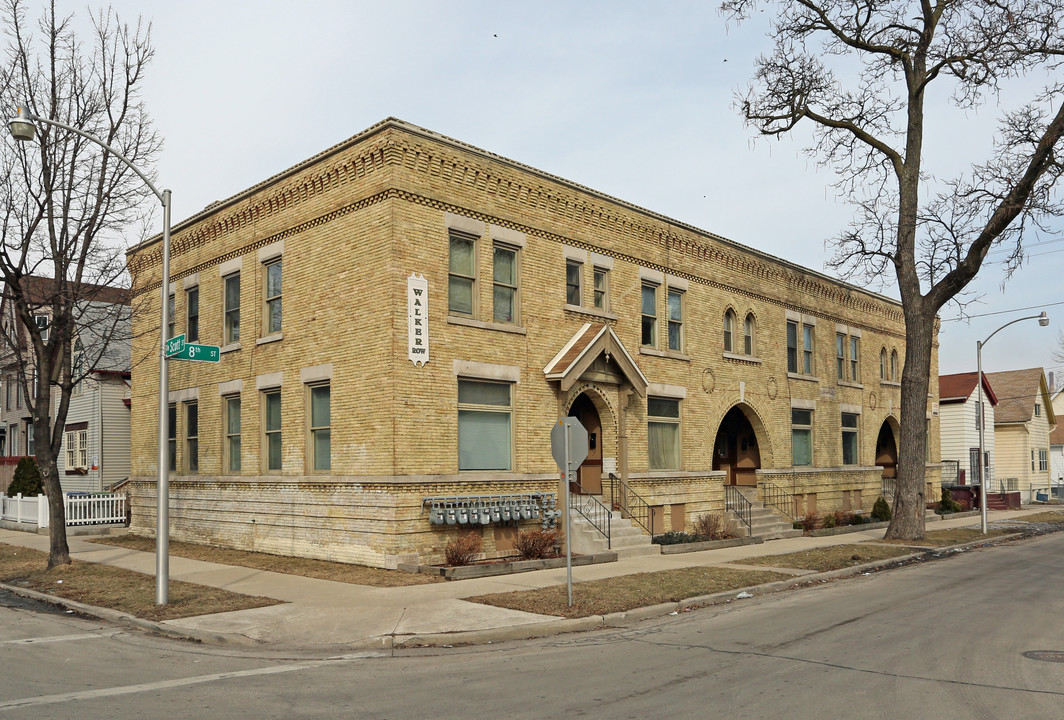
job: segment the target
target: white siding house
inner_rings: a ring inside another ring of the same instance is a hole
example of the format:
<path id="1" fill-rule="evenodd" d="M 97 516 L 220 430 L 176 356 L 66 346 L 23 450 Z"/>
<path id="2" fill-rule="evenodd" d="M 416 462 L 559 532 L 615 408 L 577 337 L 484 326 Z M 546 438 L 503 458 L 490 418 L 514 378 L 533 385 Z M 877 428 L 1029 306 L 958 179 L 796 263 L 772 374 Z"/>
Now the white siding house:
<path id="1" fill-rule="evenodd" d="M 978 410 L 977 372 L 939 376 L 940 400 L 940 426 L 941 456 L 943 461 L 955 460 L 958 464 L 958 482 L 962 477 L 966 485 L 979 485 L 978 470 L 979 429 L 980 422 L 984 422 L 984 471 L 989 481 L 993 484 L 995 410 L 997 398 L 985 374 L 983 388 L 984 406 L 981 420 Z"/>
<path id="2" fill-rule="evenodd" d="M 130 475 L 130 390 L 128 373 L 105 371 L 96 371 L 81 382 L 77 392 L 72 396 L 65 429 L 63 447 L 58 463 L 62 486 L 68 492 L 99 492 L 107 490 Z"/>

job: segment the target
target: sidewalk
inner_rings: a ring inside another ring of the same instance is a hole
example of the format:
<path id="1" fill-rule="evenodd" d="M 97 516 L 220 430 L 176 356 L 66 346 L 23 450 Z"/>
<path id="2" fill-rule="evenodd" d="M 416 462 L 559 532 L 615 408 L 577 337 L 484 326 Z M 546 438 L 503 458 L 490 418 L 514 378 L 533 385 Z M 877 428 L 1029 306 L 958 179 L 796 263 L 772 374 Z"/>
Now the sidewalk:
<path id="1" fill-rule="evenodd" d="M 176 636 L 211 642 L 304 649 L 377 649 L 428 644 L 457 644 L 495 642 L 601 627 L 638 618 L 665 614 L 676 608 L 676 603 L 631 611 L 618 617 L 563 619 L 467 602 L 464 597 L 566 584 L 565 567 L 503 576 L 394 588 L 369 587 L 217 564 L 170 556 L 170 578 L 284 601 L 269 607 L 153 623 L 138 621 L 133 623 Z M 632 558 L 611 563 L 573 568 L 574 583 L 623 575 L 685 567 L 710 566 L 738 560 L 882 538 L 882 529 L 821 537 L 796 537 L 759 544 L 689 553 Z M 155 576 L 155 554 L 96 544 L 75 536 L 68 538 L 72 559 L 108 564 Z M 0 542 L 48 552 L 48 536 L 0 529 Z M 979 526 L 978 516 L 928 522 L 928 530 Z M 1043 511 L 1036 508 L 990 514 L 994 525 Z M 131 622 L 130 617 L 90 607 L 86 612 L 106 619 Z M 791 580 L 775 584 L 782 588 L 795 582 Z M 835 574 L 854 574 L 855 568 Z M 780 588 L 763 585 L 765 592 Z"/>

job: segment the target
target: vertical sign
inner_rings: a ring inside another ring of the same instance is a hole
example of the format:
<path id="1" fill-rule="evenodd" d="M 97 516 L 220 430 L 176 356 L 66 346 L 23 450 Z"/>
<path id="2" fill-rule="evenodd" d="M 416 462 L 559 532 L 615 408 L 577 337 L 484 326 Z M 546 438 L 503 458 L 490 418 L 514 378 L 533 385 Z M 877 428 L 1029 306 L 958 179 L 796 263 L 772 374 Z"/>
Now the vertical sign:
<path id="1" fill-rule="evenodd" d="M 408 292 L 408 359 L 417 366 L 422 366 L 429 361 L 429 341 L 427 315 L 427 280 L 421 275 L 414 273 L 407 278 Z"/>

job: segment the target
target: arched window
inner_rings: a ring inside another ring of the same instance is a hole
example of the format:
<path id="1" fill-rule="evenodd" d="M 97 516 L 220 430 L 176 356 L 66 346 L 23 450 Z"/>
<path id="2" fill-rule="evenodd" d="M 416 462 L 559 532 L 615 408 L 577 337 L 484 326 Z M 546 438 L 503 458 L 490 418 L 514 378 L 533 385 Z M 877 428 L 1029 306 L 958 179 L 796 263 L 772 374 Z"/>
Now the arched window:
<path id="1" fill-rule="evenodd" d="M 888 367 L 888 356 L 885 347 L 881 349 L 880 358 L 880 372 L 881 380 L 889 380 Z"/>
<path id="2" fill-rule="evenodd" d="M 748 356 L 753 356 L 755 345 L 755 321 L 752 313 L 748 313 L 745 318 L 744 323 L 744 354 Z"/>
<path id="3" fill-rule="evenodd" d="M 734 352 L 734 331 L 736 320 L 734 312 L 730 309 L 724 314 L 723 334 L 724 352 Z"/>
<path id="4" fill-rule="evenodd" d="M 898 354 L 895 348 L 891 353 L 890 360 L 890 378 L 893 382 L 898 380 Z"/>

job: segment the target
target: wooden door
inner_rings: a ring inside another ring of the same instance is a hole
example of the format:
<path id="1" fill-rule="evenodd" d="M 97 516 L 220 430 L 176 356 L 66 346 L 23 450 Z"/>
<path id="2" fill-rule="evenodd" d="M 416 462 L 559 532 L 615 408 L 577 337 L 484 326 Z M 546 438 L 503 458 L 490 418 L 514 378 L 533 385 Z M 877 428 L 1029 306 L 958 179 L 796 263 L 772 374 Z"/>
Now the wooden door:
<path id="1" fill-rule="evenodd" d="M 600 417 L 592 402 L 586 395 L 581 395 L 573 405 L 570 411 L 570 416 L 576 417 L 587 432 L 589 445 L 588 455 L 578 470 L 578 480 L 579 486 L 570 488 L 571 492 L 582 492 L 586 494 L 602 495 L 602 434 Z"/>

